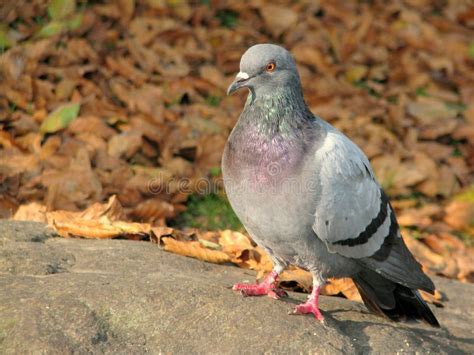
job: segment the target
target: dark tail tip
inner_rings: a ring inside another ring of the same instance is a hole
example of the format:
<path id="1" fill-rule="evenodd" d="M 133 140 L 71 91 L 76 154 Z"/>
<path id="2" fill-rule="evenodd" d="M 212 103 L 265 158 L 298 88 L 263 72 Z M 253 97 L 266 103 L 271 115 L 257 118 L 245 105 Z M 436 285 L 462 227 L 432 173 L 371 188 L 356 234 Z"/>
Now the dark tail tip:
<path id="1" fill-rule="evenodd" d="M 394 292 L 396 303 L 395 309 L 389 311 L 394 311 L 395 317 L 408 320 L 423 320 L 430 325 L 434 327 L 441 327 L 438 321 L 427 304 L 422 298 L 419 292 L 398 284 Z"/>
<path id="2" fill-rule="evenodd" d="M 422 298 L 418 291 L 395 283 L 392 294 L 394 301 L 392 307 L 387 307 L 383 305 L 375 298 L 370 296 L 377 292 L 375 288 L 365 289 L 372 286 L 365 282 L 358 282 L 357 277 L 354 280 L 364 302 L 369 310 L 375 313 L 385 316 L 394 321 L 414 321 L 421 320 L 434 327 L 441 327 L 438 321 L 427 304 Z"/>

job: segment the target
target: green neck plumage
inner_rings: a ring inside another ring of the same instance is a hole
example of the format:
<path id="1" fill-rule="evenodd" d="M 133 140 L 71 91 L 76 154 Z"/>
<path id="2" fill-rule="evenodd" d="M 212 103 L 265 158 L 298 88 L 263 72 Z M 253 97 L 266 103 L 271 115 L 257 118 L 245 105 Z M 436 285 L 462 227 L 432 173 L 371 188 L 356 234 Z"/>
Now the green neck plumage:
<path id="1" fill-rule="evenodd" d="M 251 90 L 247 98 L 244 111 L 247 111 L 249 117 L 252 117 L 252 123 L 259 133 L 268 136 L 272 136 L 279 135 L 284 137 L 288 137 L 297 135 L 304 125 L 315 119 L 305 103 L 300 88 L 279 88 L 271 92 L 261 93 L 256 93 Z"/>

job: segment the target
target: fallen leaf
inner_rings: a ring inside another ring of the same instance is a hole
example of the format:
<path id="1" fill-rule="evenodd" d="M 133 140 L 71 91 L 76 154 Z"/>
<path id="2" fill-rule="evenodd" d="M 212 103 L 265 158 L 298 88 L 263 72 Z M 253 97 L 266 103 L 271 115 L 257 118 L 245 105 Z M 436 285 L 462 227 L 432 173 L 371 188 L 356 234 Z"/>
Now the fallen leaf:
<path id="1" fill-rule="evenodd" d="M 407 112 L 411 115 L 419 119 L 421 123 L 425 124 L 429 124 L 435 122 L 454 118 L 457 114 L 456 110 L 451 110 L 445 103 L 438 99 L 426 97 L 418 97 L 415 101 L 409 102 L 407 106 Z"/>
<path id="2" fill-rule="evenodd" d="M 290 8 L 281 6 L 268 4 L 260 8 L 260 11 L 267 27 L 272 33 L 275 38 L 279 36 L 288 29 L 295 25 L 298 19 L 298 14 Z"/>
<path id="3" fill-rule="evenodd" d="M 163 236 L 161 239 L 161 244 L 163 245 L 163 249 L 170 252 L 208 262 L 220 264 L 230 261 L 229 256 L 221 251 L 204 248 L 201 243 L 197 242 L 184 242 L 176 240 L 171 237 Z"/>
<path id="4" fill-rule="evenodd" d="M 322 287 L 321 292 L 324 295 L 337 295 L 340 293 L 344 295 L 347 298 L 354 301 L 362 302 L 362 299 L 352 279 L 348 278 L 342 278 L 338 279 L 330 278 L 326 284 Z"/>
<path id="5" fill-rule="evenodd" d="M 49 115 L 46 118 L 43 122 L 40 127 L 40 132 L 44 134 L 47 133 L 53 133 L 65 128 L 77 117 L 80 109 L 80 104 L 76 103 L 73 103 L 65 105 L 59 107 Z"/>
<path id="6" fill-rule="evenodd" d="M 88 219 L 89 220 L 100 219 L 105 216 L 111 221 L 116 221 L 125 220 L 126 218 L 123 208 L 118 200 L 116 195 L 112 195 L 108 200 L 106 204 L 96 203 L 93 204 L 83 211 L 78 214 L 80 218 Z"/>
<path id="7" fill-rule="evenodd" d="M 75 156 L 71 160 L 67 159 L 65 164 L 64 159 L 60 159 L 57 167 L 48 169 L 43 172 L 40 177 L 41 184 L 47 188 L 47 192 L 45 200 L 47 206 L 49 210 L 65 209 L 72 210 L 83 209 L 89 202 L 99 200 L 102 190 L 102 186 L 96 171 L 92 167 L 88 152 L 85 148 L 79 147 Z"/>
<path id="8" fill-rule="evenodd" d="M 2 194 L 4 195 L 0 195 L 0 219 L 8 219 L 12 218 L 14 214 L 15 214 L 19 207 L 19 205 L 16 200 L 12 197 L 6 194 Z"/>
<path id="9" fill-rule="evenodd" d="M 108 143 L 108 147 L 107 151 L 110 156 L 116 158 L 122 158 L 128 159 L 132 157 L 138 151 L 142 144 L 142 136 L 141 132 L 132 131 L 130 132 L 124 132 L 120 134 L 114 136 L 110 139 Z"/>
<path id="10" fill-rule="evenodd" d="M 347 80 L 352 83 L 353 83 L 357 82 L 361 80 L 366 76 L 368 72 L 368 68 L 367 67 L 362 65 L 358 65 L 348 69 L 345 74 L 346 80 Z"/>
<path id="11" fill-rule="evenodd" d="M 12 219 L 18 221 L 32 221 L 45 223 L 47 221 L 46 214 L 46 206 L 36 202 L 32 202 L 24 205 L 21 205 L 15 213 Z"/>
<path id="12" fill-rule="evenodd" d="M 412 237 L 406 236 L 410 233 L 408 231 L 404 231 L 403 239 L 405 243 L 410 251 L 420 263 L 431 271 L 439 273 L 443 272 L 447 266 L 445 259 L 440 255 L 433 252 L 425 245 L 419 241 Z"/>
<path id="13" fill-rule="evenodd" d="M 429 246 L 431 250 L 440 255 L 443 255 L 447 257 L 453 257 L 453 253 L 462 252 L 466 249 L 464 245 L 461 240 L 449 233 L 443 232 L 436 234 L 431 234 L 423 238 L 423 243 Z"/>
<path id="14" fill-rule="evenodd" d="M 434 295 L 422 290 L 419 290 L 420 293 L 422 297 L 426 302 L 431 303 L 438 307 L 444 307 L 443 303 L 441 302 L 443 299 L 443 295 L 442 297 L 441 293 L 437 290 L 436 289 Z"/>
<path id="15" fill-rule="evenodd" d="M 58 233 L 60 235 L 64 237 L 76 237 L 102 239 L 107 238 L 115 238 L 119 237 L 130 238 L 136 237 L 143 238 L 147 237 L 150 231 L 150 226 L 148 225 L 118 221 L 111 221 L 105 216 L 97 220 L 91 220 L 80 217 L 72 212 L 63 211 L 47 212 L 47 218 L 48 224 L 54 228 Z"/>
<path id="16" fill-rule="evenodd" d="M 45 38 L 60 34 L 66 29 L 66 25 L 61 21 L 52 21 L 42 27 L 36 34 L 36 37 L 41 38 Z"/>
<path id="17" fill-rule="evenodd" d="M 154 198 L 145 200 L 133 208 L 128 214 L 133 220 L 142 221 L 152 223 L 158 220 L 163 219 L 172 218 L 176 216 L 176 211 L 173 205 L 166 201 L 162 200 L 158 198 Z"/>
<path id="18" fill-rule="evenodd" d="M 466 201 L 452 201 L 445 209 L 445 214 L 444 221 L 449 225 L 456 229 L 461 230 L 465 230 L 474 226 L 474 203 Z"/>
<path id="19" fill-rule="evenodd" d="M 312 276 L 310 272 L 297 268 L 286 269 L 280 276 L 279 279 L 280 286 L 284 288 L 293 290 L 297 289 L 307 293 L 311 292 L 312 286 Z"/>
<path id="20" fill-rule="evenodd" d="M 254 249 L 251 240 L 245 235 L 241 233 L 229 230 L 225 230 L 219 233 L 219 238 L 218 243 L 223 247 L 223 251 L 230 255 L 236 255 L 247 249 Z"/>

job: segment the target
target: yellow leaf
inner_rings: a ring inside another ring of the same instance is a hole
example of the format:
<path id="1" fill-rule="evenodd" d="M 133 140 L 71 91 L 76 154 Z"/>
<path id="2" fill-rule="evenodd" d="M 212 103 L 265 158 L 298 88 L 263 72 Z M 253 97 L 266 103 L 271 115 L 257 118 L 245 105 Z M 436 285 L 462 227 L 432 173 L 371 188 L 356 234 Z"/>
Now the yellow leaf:
<path id="1" fill-rule="evenodd" d="M 49 6 L 48 7 L 48 14 L 52 20 L 59 20 L 64 18 L 68 16 L 73 13 L 76 9 L 76 4 L 75 0 L 52 0 Z"/>
<path id="2" fill-rule="evenodd" d="M 65 105 L 59 107 L 48 116 L 42 123 L 40 128 L 40 132 L 44 134 L 47 133 L 53 133 L 65 128 L 77 117 L 80 109 L 80 103 L 72 103 Z"/>

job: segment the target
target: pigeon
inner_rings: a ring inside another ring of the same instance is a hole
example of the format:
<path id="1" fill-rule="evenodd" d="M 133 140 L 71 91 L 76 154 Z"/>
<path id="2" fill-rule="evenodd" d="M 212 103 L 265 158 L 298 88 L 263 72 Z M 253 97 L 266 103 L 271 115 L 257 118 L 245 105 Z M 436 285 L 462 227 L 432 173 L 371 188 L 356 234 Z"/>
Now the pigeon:
<path id="1" fill-rule="evenodd" d="M 273 269 L 260 284 L 239 283 L 232 287 L 245 296 L 267 295 L 277 300 L 286 294 L 278 285 L 279 275 L 290 264 L 307 270 L 312 274 L 313 284 L 311 293 L 306 302 L 295 307 L 293 314 L 313 314 L 317 320 L 324 321 L 318 302 L 320 290 L 328 278 L 348 277 L 352 278 L 367 308 L 371 311 L 395 321 L 420 320 L 439 328 L 438 321 L 417 290 L 423 290 L 433 294 L 435 287 L 408 249 L 402 239 L 395 214 L 387 196 L 377 181 L 368 159 L 359 147 L 337 129 L 311 112 L 304 100 L 300 77 L 294 60 L 290 52 L 280 46 L 272 44 L 258 44 L 249 48 L 241 58 L 239 72 L 227 91 L 228 95 L 242 88 L 248 88 L 248 95 L 242 112 L 226 143 L 222 160 L 222 171 L 225 190 L 231 205 L 252 239 L 269 254 L 273 263 Z"/>

